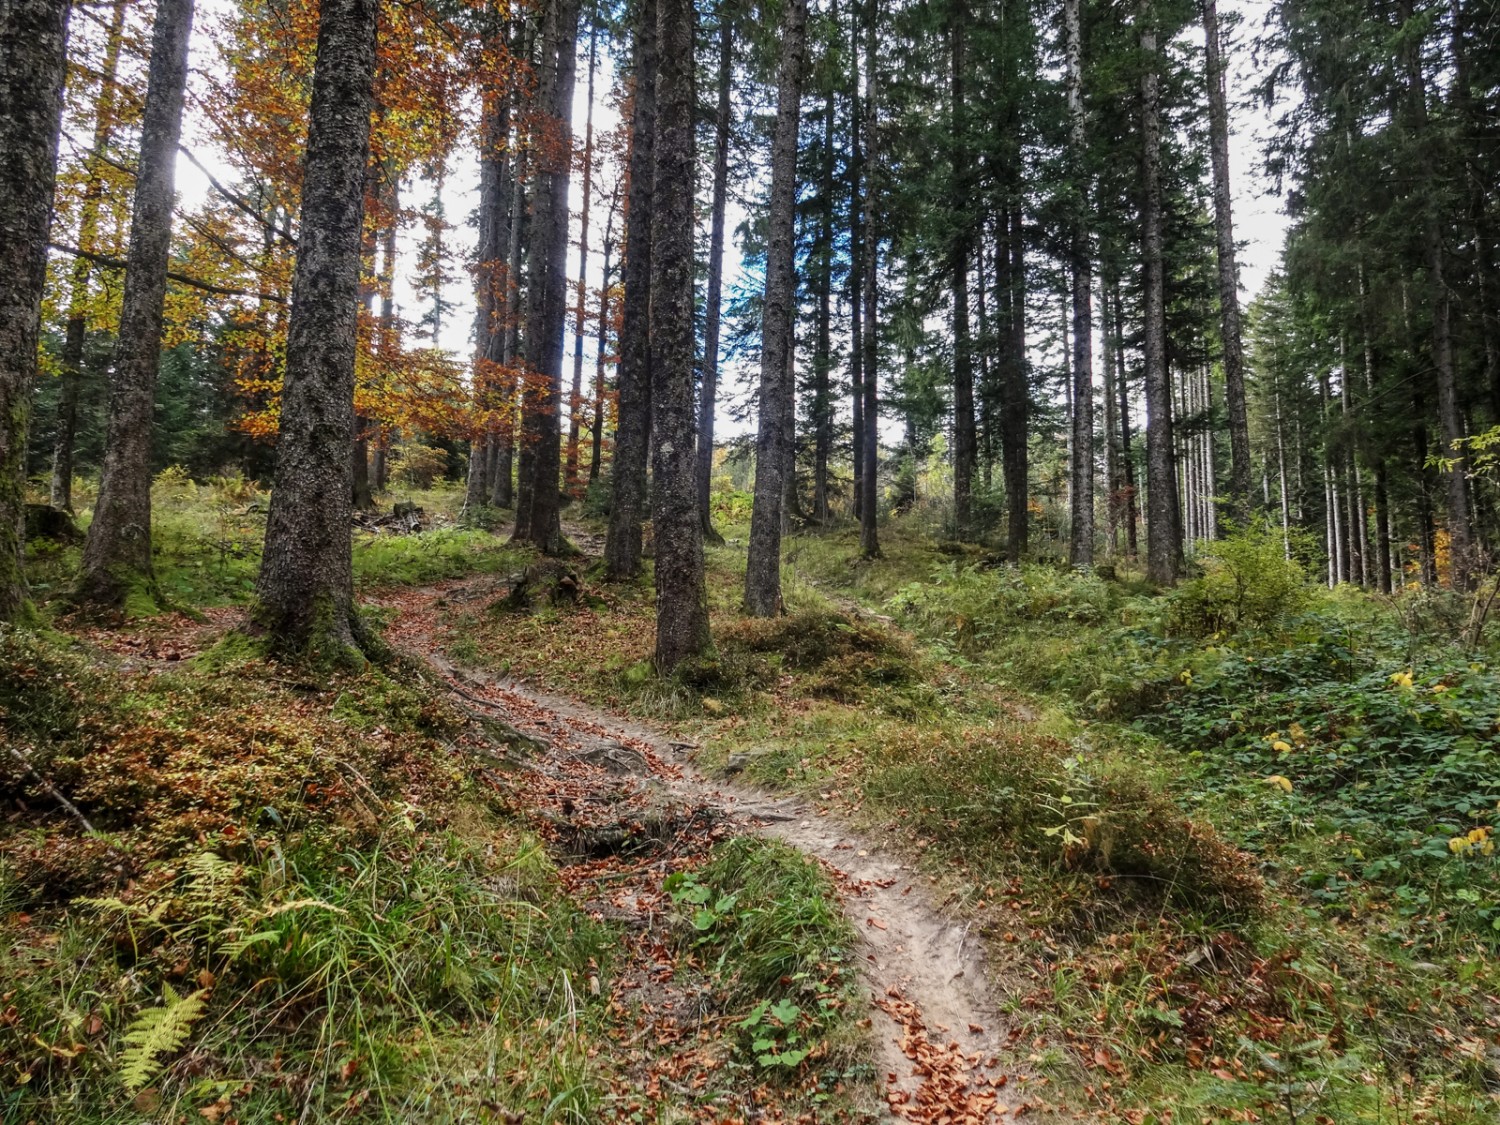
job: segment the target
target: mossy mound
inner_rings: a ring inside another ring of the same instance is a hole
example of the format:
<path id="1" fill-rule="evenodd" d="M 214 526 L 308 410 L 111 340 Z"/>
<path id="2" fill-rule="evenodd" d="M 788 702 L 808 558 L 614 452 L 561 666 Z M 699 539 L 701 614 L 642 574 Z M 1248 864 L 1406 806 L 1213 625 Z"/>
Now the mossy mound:
<path id="1" fill-rule="evenodd" d="M 798 690 L 807 695 L 850 703 L 861 702 L 872 688 L 909 686 L 920 680 L 915 654 L 907 643 L 877 622 L 852 618 L 836 612 L 823 610 L 802 612 L 778 618 L 746 618 L 720 629 L 716 639 L 727 661 L 737 654 L 769 660 L 769 670 L 799 674 Z"/>

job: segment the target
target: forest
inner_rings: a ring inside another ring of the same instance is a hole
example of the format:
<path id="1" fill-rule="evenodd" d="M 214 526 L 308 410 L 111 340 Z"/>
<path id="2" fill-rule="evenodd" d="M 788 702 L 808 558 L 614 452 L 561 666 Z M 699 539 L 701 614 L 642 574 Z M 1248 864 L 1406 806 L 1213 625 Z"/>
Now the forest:
<path id="1" fill-rule="evenodd" d="M 1500 1113 L 1500 369 L 1500 10 L 1479 0 L 0 0 L 0 1119 L 6 1122 L 1005 1123 L 1480 1125 Z"/>

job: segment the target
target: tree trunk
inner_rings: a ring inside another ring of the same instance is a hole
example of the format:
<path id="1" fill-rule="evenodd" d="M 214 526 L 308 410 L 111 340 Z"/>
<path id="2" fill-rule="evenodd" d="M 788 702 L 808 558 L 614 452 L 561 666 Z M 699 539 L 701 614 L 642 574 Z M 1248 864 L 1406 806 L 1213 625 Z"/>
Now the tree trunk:
<path id="1" fill-rule="evenodd" d="M 651 268 L 651 329 L 653 356 L 652 514 L 654 531 L 657 607 L 656 668 L 664 674 L 711 649 L 694 444 L 694 181 L 693 120 L 694 12 L 692 0 L 657 0 L 657 40 L 661 47 L 657 76 L 657 125 Z"/>
<path id="2" fill-rule="evenodd" d="M 593 119 L 597 54 L 598 29 L 596 20 L 591 28 L 588 65 L 585 135 L 581 192 L 579 251 L 580 257 L 576 306 L 572 381 L 569 402 L 569 425 L 564 474 L 565 485 L 570 495 L 578 492 L 580 464 L 579 440 L 582 406 L 582 385 L 589 244 L 589 228 L 594 156 Z"/>
<path id="3" fill-rule="evenodd" d="M 1082 36 L 1079 0 L 1065 0 L 1067 104 L 1069 113 L 1074 216 L 1071 230 L 1070 262 L 1073 341 L 1072 356 L 1072 446 L 1070 468 L 1070 522 L 1069 563 L 1076 567 L 1092 566 L 1095 534 L 1094 495 L 1092 343 L 1092 296 L 1093 280 L 1089 232 L 1086 223 L 1089 203 L 1086 123 L 1082 89 Z"/>
<path id="4" fill-rule="evenodd" d="M 1113 315 L 1113 348 L 1117 362 L 1121 472 L 1124 492 L 1122 505 L 1126 528 L 1126 548 L 1128 556 L 1133 560 L 1138 557 L 1139 549 L 1138 533 L 1139 507 L 1137 479 L 1131 441 L 1129 390 L 1124 355 L 1124 314 L 1119 280 L 1117 276 L 1111 280 L 1109 299 Z"/>
<path id="5" fill-rule="evenodd" d="M 813 520 L 825 525 L 830 520 L 829 490 L 829 465 L 832 445 L 833 405 L 831 386 L 832 356 L 832 313 L 834 242 L 834 123 L 835 101 L 831 85 L 825 96 L 824 116 L 823 174 L 820 195 L 820 223 L 816 255 L 817 284 L 816 337 L 814 360 L 814 395 L 813 414 L 814 431 Z"/>
<path id="6" fill-rule="evenodd" d="M 863 120 L 865 132 L 862 233 L 863 237 L 863 261 L 861 265 L 864 361 L 862 367 L 863 410 L 861 419 L 864 426 L 860 548 L 861 558 L 873 559 L 881 556 L 878 534 L 878 458 L 879 450 L 878 369 L 879 335 L 878 309 L 879 231 L 878 227 L 879 103 L 877 56 L 879 6 L 875 0 L 864 0 L 865 29 L 864 55 L 865 89 Z"/>
<path id="7" fill-rule="evenodd" d="M 970 330 L 968 270 L 972 240 L 968 210 L 972 203 L 970 171 L 972 161 L 964 140 L 967 127 L 964 84 L 966 53 L 963 0 L 950 0 L 948 7 L 950 58 L 950 110 L 952 209 L 948 268 L 952 290 L 953 373 L 954 385 L 954 516 L 958 538 L 967 539 L 972 531 L 972 490 L 977 448 L 975 422 L 972 339 Z"/>
<path id="8" fill-rule="evenodd" d="M 851 141 L 848 165 L 849 189 L 849 231 L 850 245 L 848 279 L 850 310 L 850 367 L 852 426 L 851 446 L 852 468 L 852 514 L 857 521 L 862 519 L 864 457 L 863 386 L 864 359 L 863 336 L 863 274 L 862 175 L 864 164 L 862 145 L 862 115 L 860 85 L 859 25 L 856 19 L 851 21 L 849 108 Z M 851 5 L 851 10 L 857 13 L 857 5 Z"/>
<path id="9" fill-rule="evenodd" d="M 505 321 L 508 311 L 507 268 L 510 155 L 510 91 L 491 87 L 482 91 L 479 143 L 478 233 L 475 266 L 476 308 L 473 390 L 476 419 L 471 444 L 471 461 L 464 509 L 469 513 L 492 501 L 498 476 L 499 449 L 492 417 L 502 373 Z"/>
<path id="10" fill-rule="evenodd" d="M 536 180 L 529 262 L 525 386 L 523 397 L 526 441 L 522 461 L 530 453 L 529 518 L 523 522 L 518 506 L 517 536 L 547 554 L 560 554 L 565 547 L 560 524 L 561 428 L 561 386 L 566 327 L 566 269 L 572 144 L 571 121 L 575 80 L 579 0 L 552 0 L 549 7 L 538 100 L 550 118 Z"/>
<path id="11" fill-rule="evenodd" d="M 697 442 L 697 467 L 700 515 L 704 535 L 710 541 L 723 541 L 713 528 L 711 514 L 711 489 L 722 310 L 722 288 L 727 200 L 734 44 L 728 4 L 721 2 L 719 6 L 719 48 L 709 252 L 704 321 L 704 347 Z"/>
<path id="12" fill-rule="evenodd" d="M 642 522 L 645 508 L 652 402 L 649 320 L 656 125 L 656 77 L 658 66 L 656 0 L 637 0 L 636 26 L 623 279 L 624 289 L 617 370 L 617 420 L 611 485 L 612 500 L 605 552 L 606 574 L 614 581 L 634 578 L 642 568 Z"/>
<path id="13" fill-rule="evenodd" d="M 1141 0 L 1138 10 L 1141 48 L 1144 58 L 1140 89 L 1143 145 L 1143 190 L 1142 217 L 1144 305 L 1144 374 L 1147 410 L 1147 579 L 1159 585 L 1174 585 L 1181 573 L 1182 549 L 1181 515 L 1176 501 L 1177 473 L 1174 452 L 1171 388 L 1166 363 L 1163 256 L 1163 203 L 1157 38 L 1153 0 Z"/>
<path id="14" fill-rule="evenodd" d="M 515 493 L 515 450 L 518 425 L 517 379 L 515 373 L 518 350 L 521 293 L 522 239 L 528 223 L 526 184 L 528 165 L 527 152 L 519 147 L 512 164 L 504 276 L 504 310 L 501 329 L 499 378 L 495 393 L 499 416 L 495 445 L 491 504 L 498 509 L 517 507 L 517 520 L 521 516 Z"/>
<path id="15" fill-rule="evenodd" d="M 360 629 L 353 606 L 351 516 L 348 448 L 352 430 L 361 235 L 376 47 L 377 7 L 375 0 L 321 0 L 291 311 L 277 462 L 253 621 L 268 633 L 271 650 L 320 662 L 357 660 Z"/>
<path id="16" fill-rule="evenodd" d="M 14 621 L 26 611 L 25 585 L 21 567 L 24 529 L 27 434 L 37 369 L 41 304 L 46 278 L 47 244 L 52 211 L 66 53 L 69 6 L 66 0 L 9 0 L 0 10 L 0 233 L 0 275 L 6 282 L 0 289 L 0 621 Z"/>
<path id="17" fill-rule="evenodd" d="M 1104 477 L 1106 492 L 1106 551 L 1111 556 L 1117 555 L 1119 548 L 1120 502 L 1122 498 L 1118 447 L 1116 441 L 1118 406 L 1115 371 L 1119 357 L 1114 348 L 1115 335 L 1109 300 L 1109 288 L 1102 278 L 1099 293 L 1100 329 L 1103 384 L 1102 389 L 1104 412 Z"/>
<path id="18" fill-rule="evenodd" d="M 156 382 L 160 362 L 163 313 L 172 231 L 175 168 L 181 124 L 193 10 L 192 0 L 160 0 L 156 11 L 138 161 L 127 266 L 109 406 L 106 448 L 99 495 L 86 541 L 74 598 L 79 607 L 95 611 L 121 609 L 133 592 L 144 592 L 152 602 L 156 597 L 151 548 L 151 462 Z M 348 445 L 339 448 L 347 464 Z"/>
<path id="19" fill-rule="evenodd" d="M 60 388 L 50 487 L 50 504 L 57 509 L 71 511 L 76 429 L 92 263 L 86 254 L 97 249 L 99 212 L 104 191 L 104 166 L 110 155 L 116 119 L 117 75 L 127 0 L 114 0 L 106 35 L 95 114 L 92 152 L 85 158 L 86 180 L 79 206 L 79 220 L 75 243 L 84 253 L 74 257 L 70 280 L 69 310 L 61 359 Z"/>
<path id="20" fill-rule="evenodd" d="M 795 435 L 787 432 L 786 419 L 792 393 L 789 354 L 795 310 L 795 246 L 796 156 L 807 17 L 807 0 L 788 0 L 781 35 L 776 124 L 772 143 L 769 224 L 762 326 L 761 372 L 754 494 L 744 597 L 746 612 L 753 616 L 775 616 L 782 611 L 780 571 L 788 447 Z"/>
<path id="21" fill-rule="evenodd" d="M 603 248 L 602 279 L 599 301 L 595 379 L 591 435 L 591 456 L 589 470 L 589 484 L 595 484 L 601 472 L 605 411 L 606 385 L 605 373 L 611 305 L 610 297 L 613 273 L 613 249 L 614 225 L 619 203 L 620 186 L 617 180 L 611 199 L 606 221 Z"/>
<path id="22" fill-rule="evenodd" d="M 392 169 L 388 169 L 384 179 L 383 209 L 386 225 L 382 233 L 381 263 L 379 280 L 380 304 L 378 327 L 378 350 L 382 365 L 393 363 L 400 349 L 399 330 L 395 317 L 394 287 L 400 203 L 400 175 Z M 374 451 L 371 460 L 371 489 L 377 493 L 384 492 L 388 484 L 388 465 L 390 438 L 390 428 L 383 423 L 376 426 Z"/>
<path id="23" fill-rule="evenodd" d="M 1465 591 L 1472 586 L 1475 564 L 1467 486 L 1467 470 L 1460 443 L 1464 435 L 1453 348 L 1451 295 L 1446 277 L 1446 250 L 1439 216 L 1435 212 L 1441 182 L 1432 150 L 1440 140 L 1432 135 L 1428 119 L 1426 82 L 1418 37 L 1409 35 L 1404 48 L 1410 123 L 1418 153 L 1419 173 L 1427 197 L 1422 235 L 1431 297 L 1431 349 L 1437 384 L 1438 414 L 1442 434 L 1441 455 L 1443 462 L 1442 475 L 1446 489 L 1452 587 Z M 1412 0 L 1401 0 L 1400 13 L 1404 22 L 1413 18 Z"/>
<path id="24" fill-rule="evenodd" d="M 1003 372 L 1001 414 L 1002 468 L 1007 498 L 1007 553 L 1012 562 L 1019 562 L 1027 554 L 1029 533 L 1029 470 L 1028 425 L 1030 391 L 1027 365 L 1025 305 L 1026 294 L 1024 224 L 1019 202 L 1012 202 L 1005 217 L 1006 237 L 998 262 L 1004 268 L 997 272 L 997 286 L 1003 290 L 1003 306 L 1009 313 L 1010 320 Z"/>
<path id="25" fill-rule="evenodd" d="M 1229 489 L 1230 512 L 1237 523 L 1243 524 L 1250 517 L 1251 464 L 1235 242 L 1233 228 L 1229 156 L 1229 121 L 1226 92 L 1226 68 L 1222 52 L 1217 0 L 1202 0 L 1206 47 L 1206 77 L 1209 101 L 1209 121 L 1217 253 L 1221 340 L 1231 454 Z"/>

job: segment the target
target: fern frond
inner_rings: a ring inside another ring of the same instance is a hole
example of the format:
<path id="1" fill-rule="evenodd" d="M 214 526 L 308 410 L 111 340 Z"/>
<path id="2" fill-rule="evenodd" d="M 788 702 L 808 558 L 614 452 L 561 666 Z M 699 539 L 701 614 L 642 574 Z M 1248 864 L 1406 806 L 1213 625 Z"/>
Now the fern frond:
<path id="1" fill-rule="evenodd" d="M 168 985 L 164 983 L 164 1006 L 144 1010 L 125 1031 L 124 1041 L 127 1045 L 120 1058 L 120 1077 L 127 1090 L 136 1091 L 145 1086 L 163 1067 L 158 1057 L 178 1051 L 187 1040 L 193 1023 L 204 1014 L 206 990 L 201 989 L 181 997 Z"/>

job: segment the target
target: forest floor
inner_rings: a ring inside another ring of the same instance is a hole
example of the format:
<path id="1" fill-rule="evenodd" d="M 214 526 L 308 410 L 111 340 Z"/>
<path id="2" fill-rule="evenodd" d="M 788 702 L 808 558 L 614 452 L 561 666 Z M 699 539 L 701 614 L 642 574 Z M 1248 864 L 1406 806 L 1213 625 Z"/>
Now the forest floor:
<path id="1" fill-rule="evenodd" d="M 600 909 L 647 943 L 657 943 L 662 879 L 673 871 L 664 851 L 695 863 L 709 858 L 692 843 L 752 832 L 784 843 L 821 863 L 834 879 L 842 908 L 861 940 L 853 958 L 869 997 L 875 1065 L 889 1105 L 901 1119 L 917 1122 L 987 1122 L 1049 1107 L 1047 1084 L 1017 1060 L 1022 1031 L 1001 1013 L 991 984 L 1000 966 L 990 963 L 972 925 L 934 901 L 936 877 L 924 873 L 820 807 L 801 799 L 706 777 L 694 766 L 694 745 L 674 741 L 662 731 L 574 699 L 541 691 L 525 681 L 455 664 L 442 653 L 434 608 L 492 601 L 509 589 L 504 579 L 462 580 L 379 599 L 398 613 L 385 634 L 392 642 L 423 654 L 458 698 L 490 710 L 546 748 L 527 768 L 535 774 L 525 802 L 532 814 L 548 820 L 564 851 L 605 855 L 562 870 L 564 882 L 574 888 L 584 909 Z M 693 999 L 679 995 L 654 1007 L 631 995 L 634 983 L 620 999 L 651 1017 L 679 1018 Z M 588 545 L 587 534 L 569 527 L 573 543 Z M 706 838 L 692 828 L 713 824 Z M 651 1037 L 662 1043 L 661 1028 L 652 1027 Z"/>
<path id="2" fill-rule="evenodd" d="M 567 529 L 584 556 L 551 564 L 444 516 L 456 494 L 421 496 L 439 526 L 419 534 L 357 533 L 355 582 L 394 655 L 362 672 L 320 677 L 265 661 L 235 632 L 254 572 L 263 510 L 251 488 L 157 484 L 158 576 L 171 599 L 194 610 L 98 627 L 55 617 L 49 630 L 0 634 L 0 734 L 20 755 L 0 762 L 0 1120 L 299 1122 L 346 1120 L 547 1122 L 994 1122 L 1029 1117 L 1185 1125 L 1235 1121 L 1471 1125 L 1494 1120 L 1500 1083 L 1500 997 L 1491 938 L 1500 909 L 1492 832 L 1500 697 L 1487 656 L 1455 645 L 1462 605 L 1281 594 L 1272 625 L 1225 625 L 1203 579 L 1165 597 L 1130 578 L 1004 566 L 912 518 L 884 527 L 886 558 L 863 564 L 847 527 L 789 539 L 783 619 L 741 618 L 742 527 L 707 555 L 716 656 L 665 680 L 649 668 L 654 596 L 649 580 L 610 586 L 596 575 L 600 529 L 584 520 Z M 76 565 L 76 547 L 33 552 L 31 582 L 43 604 Z"/>

